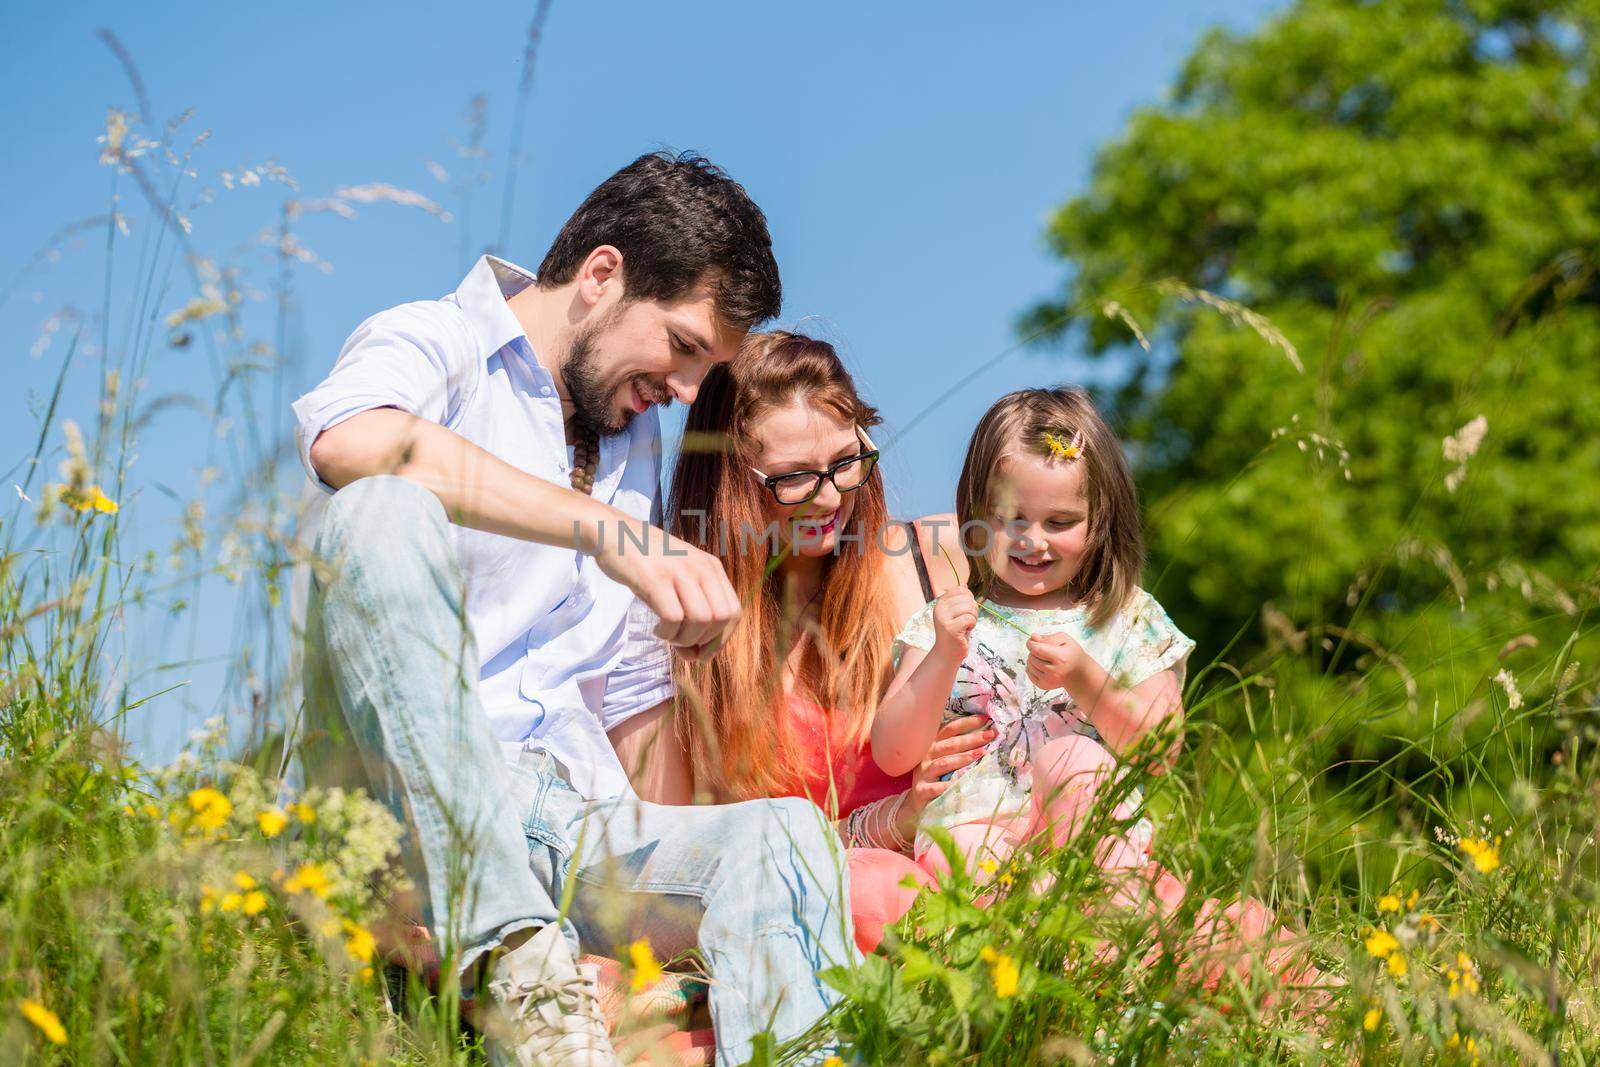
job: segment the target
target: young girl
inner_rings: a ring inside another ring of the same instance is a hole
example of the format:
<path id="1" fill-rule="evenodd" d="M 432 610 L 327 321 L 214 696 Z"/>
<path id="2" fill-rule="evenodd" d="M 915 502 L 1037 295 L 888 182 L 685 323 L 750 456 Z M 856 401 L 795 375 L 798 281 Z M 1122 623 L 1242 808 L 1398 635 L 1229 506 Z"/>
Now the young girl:
<path id="1" fill-rule="evenodd" d="M 943 721 L 976 713 L 989 716 L 996 734 L 981 760 L 963 770 L 923 813 L 914 847 L 917 862 L 933 873 L 945 870 L 945 859 L 925 832 L 931 825 L 946 828 L 973 870 L 986 860 L 1002 861 L 1028 838 L 1047 832 L 1058 845 L 1075 837 L 1118 763 L 1146 734 L 1175 726 L 1182 714 L 1180 692 L 1192 641 L 1177 629 L 1157 602 L 1135 584 L 1144 558 L 1135 491 L 1119 442 L 1081 389 L 1031 389 L 1004 396 L 982 418 L 971 441 L 956 496 L 962 543 L 972 565 L 968 588 L 950 591 L 914 614 L 896 639 L 896 674 L 872 724 L 872 753 L 883 772 L 901 775 L 921 762 Z M 1106 839 L 1097 858 L 1106 867 L 1129 868 L 1145 864 L 1149 827 L 1143 821 L 1126 835 Z M 1117 817 L 1131 820 L 1139 802 L 1135 794 L 1118 806 Z"/>

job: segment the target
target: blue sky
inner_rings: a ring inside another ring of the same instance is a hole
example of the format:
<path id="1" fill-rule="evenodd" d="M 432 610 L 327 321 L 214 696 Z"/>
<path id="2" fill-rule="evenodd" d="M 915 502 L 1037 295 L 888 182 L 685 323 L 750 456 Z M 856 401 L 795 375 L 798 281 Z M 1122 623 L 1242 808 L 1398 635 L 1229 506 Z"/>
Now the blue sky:
<path id="1" fill-rule="evenodd" d="M 663 146 L 701 150 L 741 179 L 768 214 L 787 293 L 784 322 L 834 340 L 893 433 L 927 410 L 951 382 L 1014 344 L 1016 315 L 1061 282 L 1065 268 L 1046 253 L 1042 233 L 1050 210 L 1084 186 L 1095 148 L 1116 134 L 1136 106 L 1159 102 L 1183 59 L 1210 25 L 1249 29 L 1280 4 L 1263 0 L 1138 0 L 1119 4 L 1047 3 L 1003 5 L 554 2 L 534 79 L 507 257 L 535 266 L 558 225 L 593 185 L 640 152 Z M 195 108 L 187 129 L 214 131 L 195 157 L 189 195 L 224 171 L 273 161 L 287 168 L 308 197 L 375 180 L 421 191 L 458 216 L 452 223 L 393 205 L 361 206 L 356 219 L 308 219 L 302 236 L 333 271 L 300 271 L 289 339 L 301 362 L 282 386 L 290 398 L 316 380 L 355 323 L 384 306 L 452 291 L 474 253 L 496 237 L 512 111 L 531 3 L 214 5 L 9 2 L 0 13 L 0 33 L 12 43 L 0 79 L 9 106 L 0 172 L 0 287 L 65 223 L 106 211 L 110 173 L 95 161 L 108 105 L 136 110 L 126 77 L 94 30 L 113 29 L 140 68 L 158 120 Z M 31 448 L 37 414 L 65 353 L 64 330 L 37 358 L 31 354 L 44 322 L 65 304 L 97 314 L 105 264 L 102 232 L 24 274 L 0 312 L 9 387 L 0 397 L 0 470 Z M 948 509 L 967 435 L 988 402 L 1012 387 L 1084 378 L 1089 367 L 1069 351 L 1015 353 L 934 409 L 884 459 L 891 498 L 902 515 Z M 128 646 L 134 660 L 188 663 L 161 676 L 193 681 L 182 694 L 155 702 L 129 733 L 157 753 L 210 713 L 228 710 L 216 658 L 228 656 L 233 612 L 227 589 L 206 588 L 196 626 L 141 635 Z M 212 435 L 208 417 L 178 407 L 144 431 L 134 481 L 183 493 L 195 483 Z M 226 192 L 193 213 L 195 243 L 212 255 L 236 254 L 274 220 L 286 191 L 271 184 Z M 468 101 L 487 99 L 487 181 L 466 207 L 428 161 L 459 177 Z M 146 393 L 211 395 L 212 373 L 199 350 L 155 347 Z M 163 546 L 177 534 L 179 504 L 152 490 L 125 513 L 136 543 Z M 66 391 L 66 412 L 88 422 L 94 379 L 85 360 Z M 254 428 L 265 437 L 288 434 L 288 412 L 263 398 Z M 133 277 L 142 240 L 137 218 L 116 265 L 121 279 Z M 162 315 L 188 298 L 177 270 L 154 300 Z"/>

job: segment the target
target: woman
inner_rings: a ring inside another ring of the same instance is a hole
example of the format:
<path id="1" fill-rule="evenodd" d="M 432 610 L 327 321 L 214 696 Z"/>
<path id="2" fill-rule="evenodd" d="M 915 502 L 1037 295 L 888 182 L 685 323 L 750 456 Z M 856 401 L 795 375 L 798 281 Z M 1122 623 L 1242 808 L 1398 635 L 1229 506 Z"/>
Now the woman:
<path id="1" fill-rule="evenodd" d="M 722 558 L 744 606 L 744 618 L 717 655 L 702 663 L 679 662 L 676 731 L 658 731 L 659 717 L 635 719 L 612 735 L 642 797 L 660 802 L 729 801 L 780 795 L 808 795 L 836 820 L 847 846 L 857 943 L 869 952 L 916 895 L 901 882 L 927 879 L 905 854 L 922 809 L 948 785 L 940 779 L 976 760 L 992 734 L 980 716 L 951 723 L 917 770 L 895 779 L 874 764 L 867 744 L 872 714 L 890 676 L 892 640 L 899 627 L 925 602 L 966 579 L 948 516 L 913 525 L 890 522 L 870 430 L 880 422 L 829 344 L 789 332 L 753 335 L 734 363 L 709 373 L 689 414 L 669 501 L 669 525 L 675 535 Z"/>

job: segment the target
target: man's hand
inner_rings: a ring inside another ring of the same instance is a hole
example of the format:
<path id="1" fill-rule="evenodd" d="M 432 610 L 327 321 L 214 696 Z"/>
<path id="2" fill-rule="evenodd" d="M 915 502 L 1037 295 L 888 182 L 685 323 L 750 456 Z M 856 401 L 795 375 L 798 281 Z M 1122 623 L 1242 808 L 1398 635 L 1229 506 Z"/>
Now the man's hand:
<path id="1" fill-rule="evenodd" d="M 958 587 L 945 592 L 935 603 L 932 622 L 935 633 L 935 646 L 958 659 L 965 656 L 968 645 L 968 639 L 977 622 L 978 608 L 972 593 L 966 587 Z"/>
<path id="2" fill-rule="evenodd" d="M 1082 663 L 1086 654 L 1078 642 L 1066 633 L 1032 635 L 1026 643 L 1030 654 L 1025 668 L 1029 679 L 1042 690 L 1067 689 L 1070 680 Z"/>
<path id="3" fill-rule="evenodd" d="M 741 614 L 740 602 L 720 562 L 714 557 L 637 519 L 633 525 L 642 535 L 636 540 L 620 531 L 604 535 L 594 557 L 605 575 L 627 587 L 660 618 L 656 635 L 679 650 L 686 659 L 699 660 L 713 655 Z M 638 548 L 638 540 L 645 540 L 645 548 Z"/>

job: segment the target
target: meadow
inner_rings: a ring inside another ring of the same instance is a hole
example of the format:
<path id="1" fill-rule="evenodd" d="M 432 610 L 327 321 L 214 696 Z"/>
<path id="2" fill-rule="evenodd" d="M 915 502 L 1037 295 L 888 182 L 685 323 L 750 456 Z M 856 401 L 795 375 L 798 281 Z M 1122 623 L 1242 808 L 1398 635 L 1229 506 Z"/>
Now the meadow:
<path id="1" fill-rule="evenodd" d="M 1178 623 L 1207 636 L 1189 674 L 1183 754 L 1171 774 L 1132 773 L 1156 826 L 1156 857 L 1189 888 L 1183 903 L 1157 922 L 1139 907 L 1120 907 L 1084 844 L 957 876 L 920 902 L 865 965 L 828 974 L 844 1000 L 815 1036 L 762 1054 L 777 1064 L 836 1034 L 847 1064 L 996 1064 L 1138 1062 L 1593 1063 L 1600 1055 L 1599 680 L 1593 559 L 1560 576 L 1474 480 L 1501 457 L 1500 427 L 1525 417 L 1485 390 L 1412 428 L 1423 444 L 1388 452 L 1317 420 L 1329 407 L 1280 393 L 1282 407 L 1217 425 L 1228 456 L 1216 496 L 1183 495 L 1153 474 L 1151 589 L 1180 584 Z M 62 233 L 101 242 L 122 281 L 92 314 L 62 327 L 58 388 L 40 406 L 35 447 L 6 463 L 15 489 L 0 534 L 0 1034 L 26 1063 L 481 1063 L 449 982 L 434 996 L 412 975 L 406 997 L 392 999 L 384 979 L 384 901 L 399 888 L 399 825 L 362 793 L 287 786 L 294 704 L 291 572 L 314 562 L 295 523 L 300 473 L 258 414 L 281 404 L 294 273 L 316 263 L 297 230 L 304 218 L 374 205 L 446 214 L 433 200 L 391 185 L 364 185 L 308 197 L 280 167 L 218 173 L 202 166 L 205 137 L 181 120 L 155 127 L 112 109 L 98 151 L 113 188 L 105 215 Z M 1361 313 L 1269 315 L 1204 274 L 1091 277 L 1063 306 L 1037 311 L 1025 328 L 1038 337 L 1086 321 L 1104 342 L 1150 351 L 1175 342 L 1212 344 L 1225 371 L 1243 360 L 1322 390 L 1355 358 Z M 175 762 L 150 766 L 128 748 L 129 723 L 173 699 L 130 668 L 130 630 L 190 626 L 201 586 L 230 588 L 247 634 L 231 677 L 239 714 L 198 733 Z M 210 469 L 165 552 L 131 524 L 142 495 L 139 442 L 161 427 L 171 401 L 140 390 L 152 360 L 203 354 L 213 401 Z M 1241 548 L 1209 572 L 1184 549 L 1230 521 L 1264 470 L 1314 493 L 1316 515 L 1360 514 L 1378 487 L 1406 504 L 1355 562 L 1314 538 Z M 249 254 L 229 263 L 203 252 L 203 196 L 265 183 L 281 187 L 281 203 Z M 1293 934 L 1270 954 L 1212 958 L 1193 935 L 1222 906 L 1252 899 L 1271 909 Z M 1313 557 L 1340 614 L 1297 610 L 1317 595 L 1280 566 L 1250 567 L 1252 558 Z M 1151 418 L 1126 418 L 1136 458 L 1160 466 Z M 1310 988 L 1286 988 L 1275 972 L 1284 956 L 1320 969 Z M 661 978 L 644 944 L 621 972 L 639 990 Z M 100 388 L 87 405 L 60 384 L 87 359 Z M 1467 339 L 1492 359 L 1520 342 L 1510 327 Z M 1563 520 L 1592 533 L 1592 505 L 1578 503 Z M 1465 514 L 1433 529 L 1420 518 L 1445 505 Z M 1565 292 L 1581 314 L 1593 273 Z M 1493 535 L 1493 560 L 1457 542 Z M 1551 346 L 1571 345 L 1558 325 L 1537 336 Z"/>

